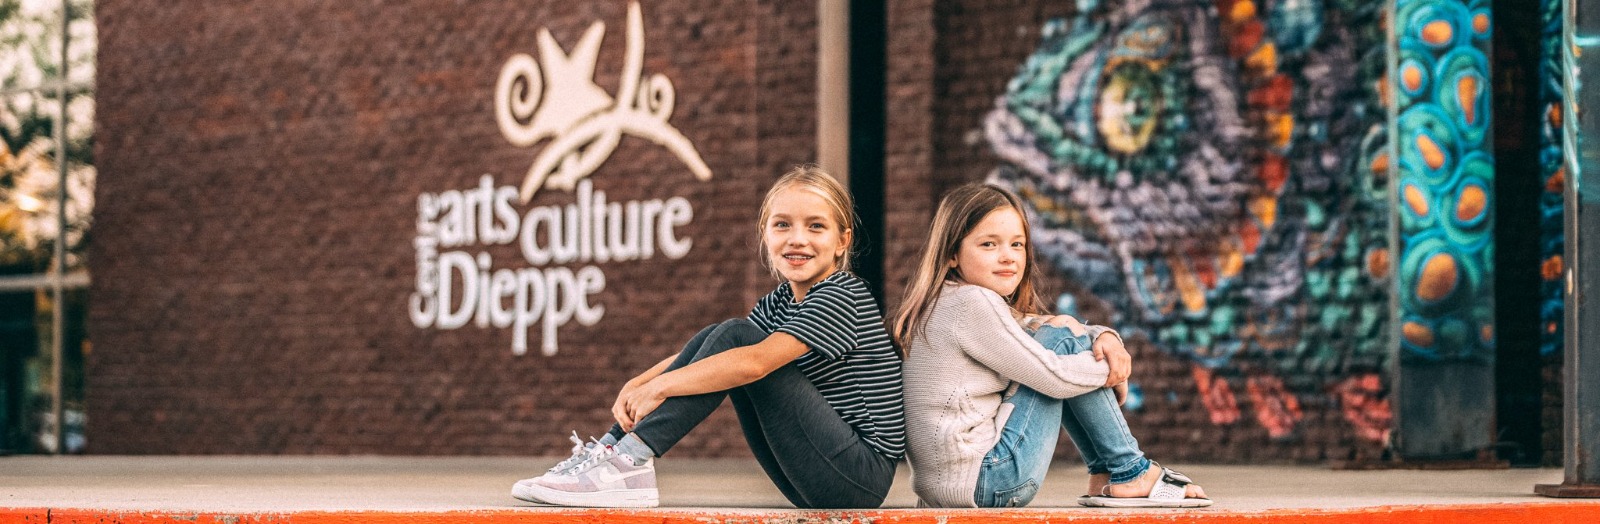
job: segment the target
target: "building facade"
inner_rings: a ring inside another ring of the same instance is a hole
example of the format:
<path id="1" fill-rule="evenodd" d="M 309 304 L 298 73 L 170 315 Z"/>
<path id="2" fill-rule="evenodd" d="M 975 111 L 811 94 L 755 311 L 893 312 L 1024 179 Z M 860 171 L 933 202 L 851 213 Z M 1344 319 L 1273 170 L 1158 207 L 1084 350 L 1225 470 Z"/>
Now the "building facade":
<path id="1" fill-rule="evenodd" d="M 603 432 L 615 390 L 710 322 L 742 314 L 777 282 L 761 267 L 755 218 L 763 190 L 792 165 L 816 161 L 826 133 L 849 133 L 854 155 L 874 155 L 882 169 L 848 168 L 852 187 L 879 186 L 884 197 L 859 203 L 878 225 L 859 255 L 874 260 L 887 308 L 897 303 L 942 191 L 982 179 L 1013 189 L 1027 201 L 1049 300 L 1059 310 L 1122 330 L 1137 363 L 1128 419 L 1147 452 L 1167 460 L 1238 462 L 1379 461 L 1397 449 L 1416 456 L 1464 458 L 1495 446 L 1496 362 L 1500 347 L 1495 289 L 1496 157 L 1490 41 L 1496 28 L 1486 2 L 1019 1 L 1015 2 L 893 1 L 849 29 L 855 61 L 882 50 L 881 92 L 853 87 L 851 105 L 881 108 L 885 133 L 861 138 L 860 127 L 818 125 L 819 64 L 839 58 L 819 50 L 822 2 L 448 2 L 98 2 L 100 41 L 96 156 L 100 177 L 94 230 L 87 396 L 91 453 L 558 454 L 569 431 Z M 721 412 L 674 450 L 688 456 L 746 455 L 732 414 Z M 1405 408 L 1403 402 L 1443 398 L 1471 409 Z M 1470 379 L 1429 386 L 1437 372 Z M 1439 443 L 1421 435 L 1460 429 Z"/>

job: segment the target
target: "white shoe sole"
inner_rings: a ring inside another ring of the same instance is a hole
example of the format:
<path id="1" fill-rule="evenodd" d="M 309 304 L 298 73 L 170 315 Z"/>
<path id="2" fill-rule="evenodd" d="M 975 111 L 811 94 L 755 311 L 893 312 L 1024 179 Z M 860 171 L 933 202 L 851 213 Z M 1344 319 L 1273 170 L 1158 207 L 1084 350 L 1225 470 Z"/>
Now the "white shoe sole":
<path id="1" fill-rule="evenodd" d="M 545 504 L 546 502 L 537 498 L 530 490 L 531 484 L 526 484 L 525 481 L 520 481 L 514 484 L 511 493 L 514 498 L 525 501 L 534 503 Z"/>
<path id="2" fill-rule="evenodd" d="M 1175 500 L 1156 500 L 1145 497 L 1124 498 L 1100 496 L 1088 496 L 1079 498 L 1079 504 L 1088 507 L 1119 508 L 1195 508 L 1212 506 L 1213 500 L 1204 498 L 1187 498 Z"/>
<path id="3" fill-rule="evenodd" d="M 514 485 L 512 493 L 515 498 L 526 501 L 545 504 L 574 507 L 619 508 L 651 508 L 659 506 L 659 491 L 655 489 L 623 489 L 588 492 L 567 492 L 548 488 L 540 485 L 519 483 Z"/>

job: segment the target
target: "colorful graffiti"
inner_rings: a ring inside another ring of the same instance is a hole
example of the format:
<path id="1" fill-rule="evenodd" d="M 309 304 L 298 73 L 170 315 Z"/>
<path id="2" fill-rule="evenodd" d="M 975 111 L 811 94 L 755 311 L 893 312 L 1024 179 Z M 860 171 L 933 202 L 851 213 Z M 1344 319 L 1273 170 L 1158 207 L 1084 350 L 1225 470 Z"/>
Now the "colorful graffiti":
<path id="1" fill-rule="evenodd" d="M 1199 401 L 1217 426 L 1252 419 L 1274 439 L 1294 438 L 1309 406 L 1340 411 L 1358 439 L 1387 440 L 1390 416 L 1383 377 L 1389 304 L 1387 117 L 1379 94 L 1386 69 L 1381 3 L 1328 0 L 1130 1 L 1116 4 L 1082 0 L 1078 15 L 1046 22 L 1038 48 L 1027 58 L 983 123 L 989 147 L 1003 160 L 990 179 L 1019 193 L 1029 205 L 1041 261 L 1075 287 L 1057 301 L 1066 307 L 1091 301 L 1108 306 L 1115 326 L 1189 362 Z"/>
<path id="2" fill-rule="evenodd" d="M 1563 0 L 1543 0 L 1540 12 L 1542 25 L 1541 58 L 1538 75 L 1540 82 L 1538 95 L 1543 112 L 1540 137 L 1540 160 L 1543 176 L 1543 191 L 1540 197 L 1540 240 L 1542 260 L 1541 268 L 1540 353 L 1542 357 L 1560 359 L 1562 351 L 1564 307 L 1562 290 L 1563 256 L 1565 248 L 1563 218 L 1565 177 L 1563 143 L 1563 126 L 1564 76 L 1562 44 Z"/>
<path id="3" fill-rule="evenodd" d="M 1492 362 L 1494 350 L 1492 283 L 1493 258 L 1492 221 L 1493 158 L 1491 154 L 1487 56 L 1478 46 L 1487 46 L 1492 30 L 1488 0 L 1402 0 L 1396 3 L 1398 50 L 1395 88 L 1399 205 L 1401 255 L 1398 260 L 1401 355 L 1403 359 Z"/>

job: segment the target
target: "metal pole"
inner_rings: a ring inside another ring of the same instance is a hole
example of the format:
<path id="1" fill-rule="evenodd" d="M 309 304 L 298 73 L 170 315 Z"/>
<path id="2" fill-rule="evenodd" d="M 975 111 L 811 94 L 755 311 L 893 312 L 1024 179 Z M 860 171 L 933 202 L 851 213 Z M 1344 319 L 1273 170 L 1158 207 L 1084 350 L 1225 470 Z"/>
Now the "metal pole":
<path id="1" fill-rule="evenodd" d="M 54 130 L 58 166 L 57 237 L 54 243 L 55 264 L 51 272 L 52 299 L 52 366 L 53 390 L 52 408 L 55 420 L 56 454 L 64 454 L 66 450 L 66 425 L 64 403 L 64 298 L 63 281 L 66 265 L 67 220 L 66 215 L 68 160 L 66 154 L 66 127 L 68 119 L 68 104 L 65 78 L 68 72 L 69 16 L 69 0 L 61 0 L 61 34 L 60 71 L 62 80 L 57 87 L 60 109 Z"/>
<path id="2" fill-rule="evenodd" d="M 1586 241 L 1580 231 L 1600 232 L 1600 119 L 1579 116 L 1577 106 L 1600 107 L 1600 92 L 1581 86 L 1600 86 L 1600 63 L 1594 60 L 1600 50 L 1600 2 L 1568 0 L 1568 15 L 1564 17 L 1564 59 L 1567 87 L 1563 123 L 1567 173 L 1564 201 L 1566 282 L 1563 369 L 1563 457 L 1565 476 L 1563 484 L 1536 484 L 1535 493 L 1552 497 L 1600 497 L 1600 307 L 1583 308 L 1586 298 L 1600 292 L 1600 243 Z M 1588 62 L 1588 67 L 1580 67 L 1579 59 Z M 1582 56 L 1574 56 L 1577 48 L 1582 48 Z M 1581 104 L 1573 98 L 1584 97 Z"/>
<path id="3" fill-rule="evenodd" d="M 1401 281 L 1398 269 L 1390 272 L 1387 288 L 1387 327 L 1386 332 L 1388 356 L 1384 363 L 1384 372 L 1390 379 L 1391 397 L 1397 397 L 1409 386 L 1402 372 L 1401 325 Z M 1387 251 L 1391 260 L 1390 267 L 1399 267 L 1401 248 L 1399 220 L 1400 206 L 1399 181 L 1394 174 L 1386 178 L 1387 228 Z M 1385 90 L 1393 90 L 1398 74 L 1399 39 L 1395 25 L 1398 18 L 1397 7 L 1398 1 L 1393 0 L 1385 2 L 1385 58 Z M 1399 104 L 1394 97 L 1384 97 L 1385 112 L 1386 158 L 1399 160 Z M 1385 446 L 1397 457 L 1401 455 L 1402 443 L 1398 441 L 1403 432 L 1398 429 L 1407 425 L 1406 412 L 1396 401 L 1391 420 L 1393 429 Z M 1398 161 L 1392 160 L 1390 165 L 1398 167 Z M 1399 174 L 1399 169 L 1392 169 L 1391 173 Z"/>

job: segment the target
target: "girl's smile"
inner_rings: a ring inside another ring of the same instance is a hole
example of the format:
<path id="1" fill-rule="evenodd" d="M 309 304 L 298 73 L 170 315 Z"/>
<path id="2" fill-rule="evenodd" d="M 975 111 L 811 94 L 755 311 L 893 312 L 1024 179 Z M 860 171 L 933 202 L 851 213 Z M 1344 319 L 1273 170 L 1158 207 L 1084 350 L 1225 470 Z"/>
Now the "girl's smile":
<path id="1" fill-rule="evenodd" d="M 815 258 L 815 256 L 811 254 L 803 252 L 784 252 L 783 257 L 789 265 L 797 267 L 802 266 Z"/>

